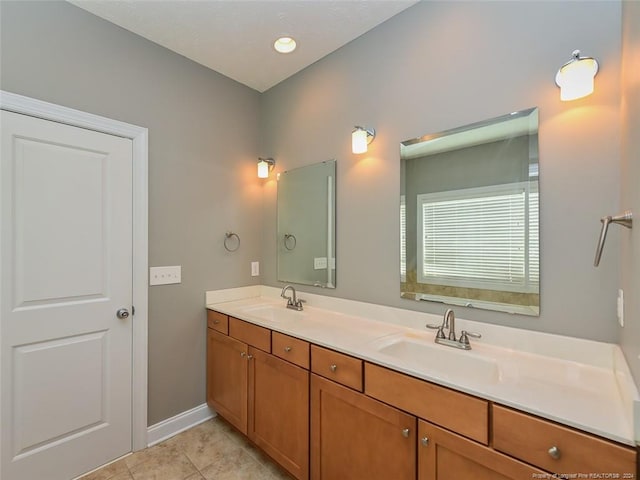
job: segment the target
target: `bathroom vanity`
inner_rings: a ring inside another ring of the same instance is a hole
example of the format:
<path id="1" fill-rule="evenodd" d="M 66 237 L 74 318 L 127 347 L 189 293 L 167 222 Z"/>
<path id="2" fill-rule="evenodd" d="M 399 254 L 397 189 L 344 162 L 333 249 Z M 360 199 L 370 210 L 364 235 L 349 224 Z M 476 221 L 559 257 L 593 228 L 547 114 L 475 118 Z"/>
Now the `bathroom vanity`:
<path id="1" fill-rule="evenodd" d="M 301 312 L 286 309 L 283 301 L 275 296 L 278 291 L 264 286 L 207 293 L 207 404 L 298 479 L 443 479 L 447 478 L 508 479 L 551 478 L 552 474 L 566 475 L 558 478 L 637 478 L 637 454 L 632 410 L 639 398 L 617 346 L 458 320 L 459 328 L 483 331 L 482 340 L 472 340 L 472 351 L 461 351 L 433 343 L 434 332 L 424 331 L 424 324 L 439 320 L 432 315 L 303 293 L 308 302 Z"/>

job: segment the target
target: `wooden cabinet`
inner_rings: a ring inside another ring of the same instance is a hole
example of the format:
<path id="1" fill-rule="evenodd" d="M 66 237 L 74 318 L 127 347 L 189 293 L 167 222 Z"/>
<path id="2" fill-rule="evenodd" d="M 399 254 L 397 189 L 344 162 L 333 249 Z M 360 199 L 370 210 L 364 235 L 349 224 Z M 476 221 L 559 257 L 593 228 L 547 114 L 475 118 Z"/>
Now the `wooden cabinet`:
<path id="1" fill-rule="evenodd" d="M 486 445 L 489 443 L 489 402 L 485 400 L 474 397 L 366 362 L 365 367 L 365 393 L 386 403 L 394 405 L 417 416 L 461 434 Z"/>
<path id="2" fill-rule="evenodd" d="M 303 340 L 273 331 L 272 334 L 272 353 L 277 356 L 284 359 L 309 371 L 310 363 L 310 344 Z"/>
<path id="3" fill-rule="evenodd" d="M 638 478 L 638 453 L 635 449 L 447 388 L 341 353 L 216 312 L 208 312 L 207 347 L 207 403 L 298 479 L 329 480 L 343 479 L 390 480 L 459 480 L 526 480 L 534 478 L 550 478 L 554 474 L 576 475 L 568 478 Z"/>
<path id="4" fill-rule="evenodd" d="M 311 479 L 316 480 L 357 479 L 378 480 L 414 480 L 416 476 L 416 418 L 364 395 L 314 374 L 311 374 Z"/>
<path id="5" fill-rule="evenodd" d="M 216 327 L 225 323 L 222 319 L 212 327 L 207 329 L 207 402 L 213 409 L 261 448 L 295 477 L 302 480 L 309 479 L 309 371 L 276 357 L 268 352 L 271 348 L 271 331 L 231 317 L 227 320 L 229 335 L 220 332 Z"/>
<path id="6" fill-rule="evenodd" d="M 531 415 L 493 404 L 493 448 L 554 473 L 591 474 L 608 474 L 610 477 L 598 477 L 594 476 L 589 478 L 635 478 L 636 470 L 636 451 L 632 448 L 619 445 Z"/>
<path id="7" fill-rule="evenodd" d="M 247 434 L 247 404 L 248 366 L 247 358 L 248 348 L 246 344 L 208 327 L 207 344 L 207 403 L 225 419 L 243 433 Z"/>
<path id="8" fill-rule="evenodd" d="M 228 316 L 218 312 L 207 310 L 207 324 L 208 328 L 213 329 L 219 332 L 224 334 L 228 334 Z"/>
<path id="9" fill-rule="evenodd" d="M 547 478 L 545 472 L 502 454 L 468 439 L 443 429 L 424 421 L 419 420 L 418 471 L 418 480 L 458 480 L 462 479 L 485 480 L 529 480 L 537 478 Z"/>
<path id="10" fill-rule="evenodd" d="M 314 345 L 311 345 L 311 368 L 312 372 L 351 388 L 359 391 L 363 391 L 363 361 L 359 359 L 328 349 Z"/>
<path id="11" fill-rule="evenodd" d="M 258 446 L 298 479 L 307 479 L 309 470 L 309 371 L 254 348 L 250 348 L 249 375 L 249 423 L 248 436 Z"/>

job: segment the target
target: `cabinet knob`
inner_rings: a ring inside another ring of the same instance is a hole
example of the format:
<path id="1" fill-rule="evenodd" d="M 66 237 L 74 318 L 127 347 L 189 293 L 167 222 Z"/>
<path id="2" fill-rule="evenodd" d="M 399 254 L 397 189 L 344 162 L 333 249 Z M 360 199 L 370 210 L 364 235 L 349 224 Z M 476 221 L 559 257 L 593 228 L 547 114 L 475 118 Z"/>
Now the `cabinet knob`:
<path id="1" fill-rule="evenodd" d="M 561 455 L 561 453 L 558 447 L 557 446 L 553 446 L 548 450 L 548 454 L 554 459 L 559 459 Z"/>
<path id="2" fill-rule="evenodd" d="M 246 351 L 245 353 L 244 351 L 240 353 L 240 356 L 244 358 L 245 356 L 246 358 Z"/>
<path id="3" fill-rule="evenodd" d="M 284 351 L 288 353 L 289 352 L 290 352 L 292 348 L 289 346 L 285 346 L 284 349 Z"/>
<path id="4" fill-rule="evenodd" d="M 422 438 L 421 441 L 422 446 L 427 447 L 429 443 L 429 438 L 425 436 L 425 437 Z"/>
<path id="5" fill-rule="evenodd" d="M 406 438 L 408 438 L 410 433 L 410 429 L 408 428 L 404 428 L 402 431 L 402 436 Z"/>
<path id="6" fill-rule="evenodd" d="M 247 356 L 247 360 L 250 360 L 254 358 L 254 356 L 250 354 L 248 355 Z"/>
<path id="7" fill-rule="evenodd" d="M 213 324 L 216 325 L 220 324 L 220 320 L 217 320 L 217 319 L 213 321 Z"/>
<path id="8" fill-rule="evenodd" d="M 332 364 L 331 366 L 330 364 L 330 369 L 332 372 L 336 372 L 337 368 L 337 365 L 336 364 Z"/>

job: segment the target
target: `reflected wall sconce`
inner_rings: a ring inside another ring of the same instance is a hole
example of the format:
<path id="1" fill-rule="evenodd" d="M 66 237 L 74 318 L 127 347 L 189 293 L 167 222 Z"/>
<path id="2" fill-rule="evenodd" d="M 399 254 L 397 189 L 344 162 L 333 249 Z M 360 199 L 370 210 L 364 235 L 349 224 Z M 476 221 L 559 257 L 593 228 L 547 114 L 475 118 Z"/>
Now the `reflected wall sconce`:
<path id="1" fill-rule="evenodd" d="M 275 160 L 272 158 L 265 158 L 259 157 L 259 162 L 258 160 L 257 166 L 258 178 L 268 178 L 270 172 L 274 169 L 275 165 Z"/>
<path id="2" fill-rule="evenodd" d="M 375 129 L 358 126 L 355 126 L 352 135 L 352 153 L 357 154 L 366 153 L 368 149 L 368 145 L 374 140 L 375 136 Z"/>
<path id="3" fill-rule="evenodd" d="M 568 101 L 578 99 L 590 95 L 594 89 L 594 78 L 598 71 L 598 63 L 594 58 L 581 56 L 579 50 L 575 50 L 572 54 L 572 59 L 561 67 L 556 74 L 555 82 L 560 88 L 560 97 L 562 101 Z"/>

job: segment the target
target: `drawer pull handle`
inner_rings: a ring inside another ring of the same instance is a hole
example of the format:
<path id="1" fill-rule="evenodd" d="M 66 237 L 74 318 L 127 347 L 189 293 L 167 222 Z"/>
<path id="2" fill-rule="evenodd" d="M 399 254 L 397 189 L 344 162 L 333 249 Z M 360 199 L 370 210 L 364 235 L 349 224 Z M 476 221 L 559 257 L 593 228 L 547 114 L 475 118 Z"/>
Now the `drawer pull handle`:
<path id="1" fill-rule="evenodd" d="M 330 369 L 332 372 L 336 372 L 337 368 L 337 365 L 336 364 L 332 364 L 331 366 L 330 364 Z"/>
<path id="2" fill-rule="evenodd" d="M 410 430 L 409 428 L 405 428 L 403 429 L 402 430 L 402 436 L 406 438 L 409 438 Z"/>
<path id="3" fill-rule="evenodd" d="M 425 436 L 425 437 L 422 438 L 421 441 L 422 446 L 427 447 L 429 443 L 429 438 Z"/>
<path id="4" fill-rule="evenodd" d="M 289 352 L 293 349 L 289 346 L 285 346 L 287 347 L 284 347 L 284 351 L 288 353 Z"/>
<path id="5" fill-rule="evenodd" d="M 553 446 L 548 450 L 548 454 L 554 459 L 559 459 L 561 455 L 561 453 L 558 447 L 557 446 Z"/>

